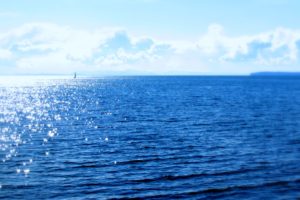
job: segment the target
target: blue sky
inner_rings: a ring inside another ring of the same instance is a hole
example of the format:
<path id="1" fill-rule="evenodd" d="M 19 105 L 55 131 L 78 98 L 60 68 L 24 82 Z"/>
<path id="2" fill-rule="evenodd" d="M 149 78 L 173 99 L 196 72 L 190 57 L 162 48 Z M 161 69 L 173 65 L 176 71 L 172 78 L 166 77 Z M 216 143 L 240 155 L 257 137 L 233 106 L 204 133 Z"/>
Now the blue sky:
<path id="1" fill-rule="evenodd" d="M 299 53 L 300 47 L 300 14 L 297 10 L 300 6 L 300 2 L 295 0 L 255 0 L 247 1 L 229 0 L 225 1 L 215 0 L 112 0 L 108 1 L 92 0 L 81 0 L 7 1 L 1 0 L 0 17 L 0 74 L 67 74 L 76 71 L 87 74 L 214 74 L 245 74 L 256 71 L 300 71 Z"/>

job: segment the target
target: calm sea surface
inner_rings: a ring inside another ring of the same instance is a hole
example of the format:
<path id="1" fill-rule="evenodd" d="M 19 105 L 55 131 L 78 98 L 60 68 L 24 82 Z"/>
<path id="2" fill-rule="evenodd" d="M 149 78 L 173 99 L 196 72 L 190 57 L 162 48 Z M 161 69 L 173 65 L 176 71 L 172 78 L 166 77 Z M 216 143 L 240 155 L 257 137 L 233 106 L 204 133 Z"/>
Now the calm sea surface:
<path id="1" fill-rule="evenodd" d="M 15 77 L 7 78 L 1 77 L 0 84 L 0 198 L 9 199 L 106 199 L 133 198 L 166 199 L 182 198 L 198 199 L 300 199 L 300 77 L 118 77 L 90 79 L 34 78 Z"/>

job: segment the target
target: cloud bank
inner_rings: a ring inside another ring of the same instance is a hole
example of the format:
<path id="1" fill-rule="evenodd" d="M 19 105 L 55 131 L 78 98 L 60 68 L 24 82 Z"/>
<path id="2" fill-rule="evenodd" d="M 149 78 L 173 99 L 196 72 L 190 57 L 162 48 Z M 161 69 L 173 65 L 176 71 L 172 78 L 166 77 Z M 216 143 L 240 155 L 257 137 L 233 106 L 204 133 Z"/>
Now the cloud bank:
<path id="1" fill-rule="evenodd" d="M 198 43 L 198 47 L 202 50 L 202 52 L 208 55 L 213 55 L 217 57 L 220 61 L 239 61 L 252 62 L 261 65 L 280 65 L 291 64 L 298 61 L 298 53 L 300 41 L 300 30 L 293 30 L 282 28 L 278 28 L 272 31 L 261 33 L 256 35 L 252 35 L 236 37 L 230 37 L 224 34 L 223 26 L 217 25 L 211 25 L 205 35 L 201 37 Z"/>
<path id="2" fill-rule="evenodd" d="M 0 65 L 1 73 L 42 74 L 67 74 L 75 71 L 90 74 L 98 74 L 112 73 L 119 74 L 125 73 L 148 74 L 170 74 L 174 73 L 221 74 L 244 73 L 263 70 L 300 70 L 299 59 L 300 37 L 300 30 L 294 30 L 286 28 L 277 28 L 273 30 L 253 35 L 245 35 L 232 37 L 227 35 L 223 27 L 217 24 L 210 25 L 206 33 L 199 36 L 199 40 L 193 41 L 186 40 L 176 41 L 164 41 L 147 36 L 138 37 L 130 34 L 125 29 L 115 28 L 106 28 L 91 30 L 84 30 L 47 23 L 29 23 L 13 29 L 0 32 Z"/>

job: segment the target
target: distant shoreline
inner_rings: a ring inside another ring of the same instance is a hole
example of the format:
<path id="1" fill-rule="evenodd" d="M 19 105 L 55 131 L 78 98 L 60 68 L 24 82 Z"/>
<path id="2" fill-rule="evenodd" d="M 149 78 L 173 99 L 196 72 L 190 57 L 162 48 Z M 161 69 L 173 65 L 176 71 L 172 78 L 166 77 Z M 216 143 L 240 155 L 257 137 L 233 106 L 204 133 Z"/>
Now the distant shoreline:
<path id="1" fill-rule="evenodd" d="M 80 75 L 80 78 L 87 78 L 108 77 L 157 77 L 172 77 L 176 76 L 181 77 L 194 77 L 198 76 L 205 77 L 239 77 L 260 76 L 300 76 L 300 72 L 278 72 L 267 71 L 263 72 L 255 72 L 247 74 L 141 74 L 104 74 L 84 74 Z M 0 77 L 25 77 L 30 78 L 28 77 L 35 78 L 48 77 L 54 78 L 52 77 L 61 78 L 71 78 L 73 79 L 74 74 L 0 74 Z"/>
<path id="2" fill-rule="evenodd" d="M 254 72 L 256 73 L 251 73 L 250 76 L 300 76 L 300 72 Z"/>

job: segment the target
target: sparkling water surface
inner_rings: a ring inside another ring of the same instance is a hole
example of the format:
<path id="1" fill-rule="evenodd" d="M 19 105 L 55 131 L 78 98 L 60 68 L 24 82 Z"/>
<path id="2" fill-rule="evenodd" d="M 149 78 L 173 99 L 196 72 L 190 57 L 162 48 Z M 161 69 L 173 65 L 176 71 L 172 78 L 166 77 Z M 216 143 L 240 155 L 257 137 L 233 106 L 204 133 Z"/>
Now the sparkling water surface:
<path id="1" fill-rule="evenodd" d="M 176 198 L 197 199 L 300 199 L 300 77 L 161 77 L 116 77 L 71 79 L 59 77 L 0 77 L 0 199 L 116 199 L 127 198 L 172 199 Z"/>

